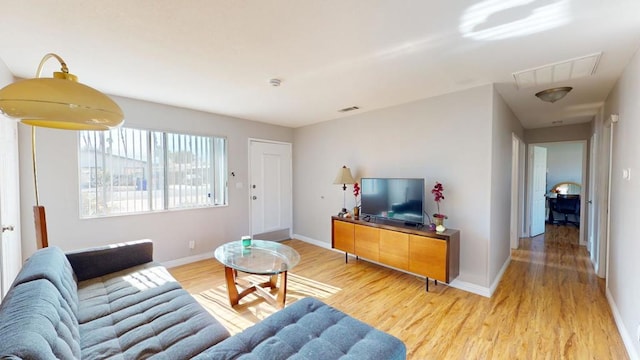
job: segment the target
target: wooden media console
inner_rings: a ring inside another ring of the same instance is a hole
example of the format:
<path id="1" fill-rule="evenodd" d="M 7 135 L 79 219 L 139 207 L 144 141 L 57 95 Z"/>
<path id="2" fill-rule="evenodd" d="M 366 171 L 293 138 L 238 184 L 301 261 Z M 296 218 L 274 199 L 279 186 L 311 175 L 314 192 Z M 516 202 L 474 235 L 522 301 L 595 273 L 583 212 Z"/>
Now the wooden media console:
<path id="1" fill-rule="evenodd" d="M 425 277 L 427 292 L 429 278 L 438 281 L 448 283 L 457 277 L 459 272 L 460 234 L 459 230 L 449 229 L 441 233 L 417 228 L 413 226 L 392 225 L 387 222 L 379 223 L 332 216 L 332 247 L 345 252 L 345 262 L 348 262 L 348 253 L 384 265 Z"/>

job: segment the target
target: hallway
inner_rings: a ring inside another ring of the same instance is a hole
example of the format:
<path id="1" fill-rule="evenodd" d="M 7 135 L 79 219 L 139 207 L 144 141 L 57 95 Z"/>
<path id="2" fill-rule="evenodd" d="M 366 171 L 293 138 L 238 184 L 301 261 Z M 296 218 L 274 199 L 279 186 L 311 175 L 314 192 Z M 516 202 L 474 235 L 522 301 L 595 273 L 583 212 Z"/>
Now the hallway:
<path id="1" fill-rule="evenodd" d="M 578 244 L 579 229 L 573 226 L 547 225 L 545 234 L 530 238 L 520 239 L 520 248 L 512 251 L 512 261 L 501 283 L 509 286 L 500 287 L 494 296 L 499 297 L 513 295 L 520 297 L 514 316 L 525 316 L 531 320 L 525 322 L 519 321 L 514 333 L 526 336 L 529 340 L 528 352 L 532 355 L 538 353 L 556 354 L 568 358 L 626 359 L 627 355 L 604 293 L 605 281 L 596 276 L 585 247 Z"/>

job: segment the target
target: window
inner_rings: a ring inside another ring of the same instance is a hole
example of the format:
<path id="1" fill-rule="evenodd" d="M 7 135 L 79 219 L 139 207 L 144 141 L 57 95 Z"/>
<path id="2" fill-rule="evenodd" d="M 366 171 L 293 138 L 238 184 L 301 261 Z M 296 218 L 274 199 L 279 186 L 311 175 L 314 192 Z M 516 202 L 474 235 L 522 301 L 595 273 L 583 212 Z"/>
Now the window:
<path id="1" fill-rule="evenodd" d="M 79 131 L 79 164 L 80 210 L 81 218 L 87 218 L 165 210 L 227 205 L 226 170 L 226 139 L 221 137 L 202 136 L 125 128 L 118 128 L 108 131 Z"/>

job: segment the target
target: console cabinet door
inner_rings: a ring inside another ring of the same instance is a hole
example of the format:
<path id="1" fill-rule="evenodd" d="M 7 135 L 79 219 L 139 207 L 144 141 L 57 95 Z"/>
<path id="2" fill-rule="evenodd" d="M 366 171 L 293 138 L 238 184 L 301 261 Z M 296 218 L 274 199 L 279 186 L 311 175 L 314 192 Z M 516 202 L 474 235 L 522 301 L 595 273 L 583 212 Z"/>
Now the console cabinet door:
<path id="1" fill-rule="evenodd" d="M 439 280 L 444 282 L 448 282 L 447 273 L 447 241 L 428 237 L 414 235 L 409 235 L 409 248 L 410 252 L 409 261 L 409 271 L 434 279 Z"/>
<path id="2" fill-rule="evenodd" d="M 333 248 L 344 251 L 348 253 L 355 253 L 354 236 L 354 224 L 347 222 L 337 220 L 333 220 Z"/>
<path id="3" fill-rule="evenodd" d="M 379 254 L 380 262 L 399 269 L 405 270 L 409 270 L 409 235 L 405 233 L 381 229 L 380 231 Z"/>
<path id="4" fill-rule="evenodd" d="M 379 261 L 379 236 L 380 230 L 374 227 L 359 225 L 355 225 L 355 254 L 361 257 L 375 261 Z"/>

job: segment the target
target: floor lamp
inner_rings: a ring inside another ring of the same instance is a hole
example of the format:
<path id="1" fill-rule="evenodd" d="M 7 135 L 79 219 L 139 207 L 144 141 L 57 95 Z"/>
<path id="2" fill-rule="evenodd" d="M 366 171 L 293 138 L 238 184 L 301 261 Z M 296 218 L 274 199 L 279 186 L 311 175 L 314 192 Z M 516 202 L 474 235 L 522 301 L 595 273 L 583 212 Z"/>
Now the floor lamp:
<path id="1" fill-rule="evenodd" d="M 48 247 L 48 239 L 44 206 L 40 205 L 39 200 L 36 159 L 35 127 L 44 127 L 68 130 L 106 130 L 119 126 L 123 123 L 124 115 L 119 106 L 106 95 L 90 87 L 77 82 L 77 77 L 70 73 L 64 60 L 56 54 L 50 53 L 44 56 L 38 67 L 35 78 L 20 80 L 0 89 L 0 112 L 9 117 L 17 119 L 23 123 L 32 126 L 31 141 L 35 194 L 36 204 L 34 208 L 37 248 Z M 61 66 L 61 72 L 54 72 L 52 78 L 40 78 L 44 63 L 51 58 L 57 59 Z"/>

